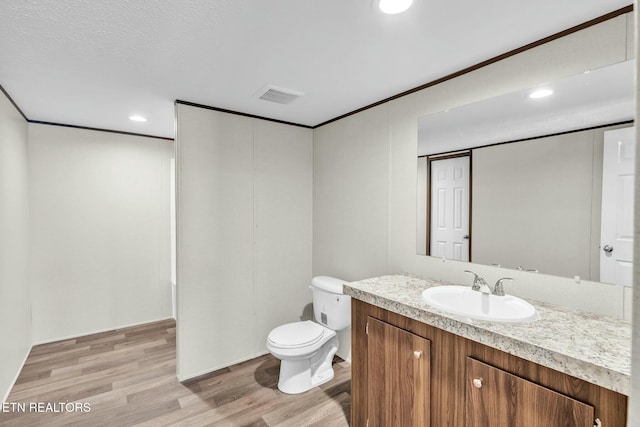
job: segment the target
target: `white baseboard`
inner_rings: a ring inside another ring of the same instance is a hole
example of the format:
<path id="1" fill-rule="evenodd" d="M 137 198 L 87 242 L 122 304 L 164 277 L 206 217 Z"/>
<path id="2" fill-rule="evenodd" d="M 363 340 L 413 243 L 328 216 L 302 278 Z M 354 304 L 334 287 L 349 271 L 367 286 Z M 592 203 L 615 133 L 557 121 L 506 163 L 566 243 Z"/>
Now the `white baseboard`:
<path id="1" fill-rule="evenodd" d="M 162 321 L 172 319 L 176 320 L 171 316 L 167 316 L 169 317 L 165 317 L 153 320 L 149 320 L 141 322 L 116 326 L 93 331 L 89 331 L 77 334 L 49 339 L 41 341 L 35 342 L 31 345 L 33 346 L 45 344 L 72 339 L 89 335 L 121 329 L 129 328 Z"/>
<path id="2" fill-rule="evenodd" d="M 33 347 L 33 345 L 31 345 L 27 351 L 20 366 L 20 367 L 14 377 L 8 389 L 5 393 L 2 399 L 2 403 L 6 402 L 23 368 Z"/>

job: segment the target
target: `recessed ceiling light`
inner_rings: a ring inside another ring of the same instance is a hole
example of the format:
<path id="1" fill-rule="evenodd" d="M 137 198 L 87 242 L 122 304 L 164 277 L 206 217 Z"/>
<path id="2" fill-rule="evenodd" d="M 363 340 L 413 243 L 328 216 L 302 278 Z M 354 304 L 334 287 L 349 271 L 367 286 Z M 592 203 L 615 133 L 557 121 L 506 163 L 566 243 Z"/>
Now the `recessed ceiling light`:
<path id="1" fill-rule="evenodd" d="M 406 11 L 412 4 L 413 0 L 379 0 L 379 7 L 382 12 L 388 14 L 397 14 Z"/>
<path id="2" fill-rule="evenodd" d="M 131 121 L 142 122 L 146 122 L 147 120 L 146 118 L 140 115 L 132 115 L 128 117 Z"/>
<path id="3" fill-rule="evenodd" d="M 553 94 L 553 90 L 549 89 L 538 89 L 529 94 L 529 97 L 533 99 L 541 98 L 549 96 Z"/>

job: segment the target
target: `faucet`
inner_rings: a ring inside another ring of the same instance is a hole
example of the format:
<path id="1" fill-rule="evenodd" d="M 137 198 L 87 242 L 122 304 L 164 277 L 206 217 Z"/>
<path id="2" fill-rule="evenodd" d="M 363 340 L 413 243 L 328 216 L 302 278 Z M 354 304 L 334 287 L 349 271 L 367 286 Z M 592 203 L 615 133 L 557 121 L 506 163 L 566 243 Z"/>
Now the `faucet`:
<path id="1" fill-rule="evenodd" d="M 488 294 L 492 292 L 486 281 L 481 277 L 472 271 L 468 270 L 465 270 L 465 274 L 466 273 L 474 275 L 474 279 L 472 287 L 472 290 L 477 291 Z"/>
<path id="2" fill-rule="evenodd" d="M 475 273 L 469 270 L 465 270 L 465 273 L 468 273 L 474 275 L 474 281 L 472 286 L 472 290 L 481 292 L 487 294 L 492 294 L 498 296 L 504 296 L 505 294 L 503 283 L 504 281 L 509 280 L 514 281 L 514 279 L 506 277 L 498 280 L 495 285 L 493 291 L 484 279 Z"/>
<path id="3" fill-rule="evenodd" d="M 500 278 L 496 283 L 493 290 L 493 294 L 497 296 L 504 296 L 505 294 L 503 286 L 503 281 L 507 280 L 514 281 L 514 279 L 512 278 Z"/>

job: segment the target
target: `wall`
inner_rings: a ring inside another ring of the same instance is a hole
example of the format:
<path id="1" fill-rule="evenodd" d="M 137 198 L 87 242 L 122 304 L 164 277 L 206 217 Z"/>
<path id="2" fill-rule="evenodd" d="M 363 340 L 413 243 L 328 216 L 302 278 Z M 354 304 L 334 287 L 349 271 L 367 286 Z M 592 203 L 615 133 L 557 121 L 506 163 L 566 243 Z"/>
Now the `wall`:
<path id="1" fill-rule="evenodd" d="M 34 343 L 40 343 L 165 318 L 171 316 L 170 295 L 170 264 L 169 163 L 173 153 L 173 142 L 158 139 L 39 124 L 29 124 L 30 197 L 31 215 L 30 225 L 31 273 Z"/>
<path id="2" fill-rule="evenodd" d="M 388 180 L 389 153 L 387 141 L 388 137 L 388 105 L 382 105 L 314 130 L 313 143 L 314 148 L 313 211 L 313 276 L 326 275 L 349 281 L 380 275 L 388 271 Z M 351 330 L 347 328 L 338 333 L 340 347 L 337 354 L 346 360 L 350 360 Z"/>
<path id="3" fill-rule="evenodd" d="M 348 280 L 355 280 L 390 272 L 407 272 L 468 284 L 464 270 L 471 268 L 491 281 L 504 276 L 506 271 L 493 267 L 447 261 L 416 255 L 416 185 L 417 119 L 422 116 L 560 78 L 626 60 L 634 54 L 631 13 L 580 31 L 456 78 L 327 125 L 315 130 L 314 147 L 315 153 L 327 151 L 327 155 L 314 157 L 314 190 L 328 188 L 337 175 L 343 188 L 337 190 L 341 200 L 355 200 L 335 207 L 341 216 L 322 213 L 338 197 L 318 190 L 314 197 L 314 241 L 322 233 L 323 242 L 334 242 L 339 252 L 337 257 L 333 246 L 314 243 L 314 274 L 321 267 L 323 274 L 336 275 L 346 271 Z M 507 271 L 516 278 L 515 284 L 506 286 L 508 292 L 527 298 L 554 302 L 621 317 L 629 317 L 630 313 L 625 312 L 625 298 L 630 296 L 622 287 L 582 281 L 577 283 L 570 279 L 523 272 Z M 369 151 L 388 154 L 375 156 L 362 155 L 353 165 L 341 159 L 343 152 L 353 152 L 364 147 Z M 365 236 L 346 230 L 345 224 L 350 224 L 358 230 L 367 229 Z M 368 183 L 363 190 L 357 185 L 342 185 L 352 181 Z M 324 149 L 332 144 L 340 148 L 335 150 Z M 361 190 L 372 198 L 362 197 Z M 386 225 L 381 217 L 388 217 Z"/>
<path id="4" fill-rule="evenodd" d="M 415 187 L 416 171 L 411 166 L 416 149 L 418 117 L 437 112 L 445 109 L 557 79 L 628 59 L 628 46 L 633 40 L 628 30 L 630 16 L 621 16 L 493 64 L 444 83 L 390 102 L 390 147 L 391 151 L 390 234 L 390 263 L 392 271 L 410 272 L 462 283 L 469 283 L 463 269 L 470 267 L 489 281 L 494 281 L 507 274 L 515 277 L 516 282 L 506 285 L 507 292 L 526 298 L 565 304 L 578 308 L 620 317 L 629 317 L 624 311 L 625 292 L 623 287 L 583 281 L 578 283 L 571 279 L 539 274 L 500 270 L 493 267 L 463 264 L 418 256 L 414 253 Z"/>
<path id="5" fill-rule="evenodd" d="M 602 165 L 604 131 L 613 127 L 607 127 L 515 143 L 473 149 L 473 200 L 472 219 L 473 229 L 472 254 L 474 261 L 483 264 L 499 264 L 512 268 L 522 266 L 526 269 L 537 269 L 547 274 L 569 277 L 577 275 L 586 280 L 599 281 Z"/>
<path id="6" fill-rule="evenodd" d="M 28 250 L 29 232 L 28 228 L 29 212 L 28 187 L 27 122 L 13 106 L 4 94 L 0 94 L 0 324 L 4 326 L 0 346 L 0 396 L 4 402 L 31 347 L 31 312 L 28 282 Z"/>
<path id="7" fill-rule="evenodd" d="M 309 313 L 311 272 L 312 208 L 312 134 L 310 130 L 206 109 L 177 104 L 177 226 L 178 230 L 177 257 L 178 322 L 177 327 L 178 377 L 183 380 L 266 353 L 267 334 L 278 325 L 299 320 Z"/>

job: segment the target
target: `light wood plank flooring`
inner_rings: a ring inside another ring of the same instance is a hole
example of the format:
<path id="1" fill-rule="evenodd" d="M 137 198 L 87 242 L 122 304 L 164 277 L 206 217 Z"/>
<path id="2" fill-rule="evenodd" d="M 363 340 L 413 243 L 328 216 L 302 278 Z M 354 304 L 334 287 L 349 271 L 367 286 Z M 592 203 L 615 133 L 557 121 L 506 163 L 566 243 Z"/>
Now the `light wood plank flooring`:
<path id="1" fill-rule="evenodd" d="M 321 387 L 299 395 L 285 395 L 277 389 L 279 361 L 268 354 L 183 383 L 178 382 L 175 375 L 175 321 L 168 320 L 37 346 L 33 348 L 19 377 L 7 400 L 9 404 L 25 403 L 27 411 L 0 412 L 0 426 L 201 426 L 349 426 L 351 398 L 350 364 L 338 359 L 334 362 L 335 378 Z M 36 402 L 58 404 L 48 410 L 59 409 L 69 401 L 90 404 L 90 412 L 54 413 L 29 412 L 29 405 Z"/>

